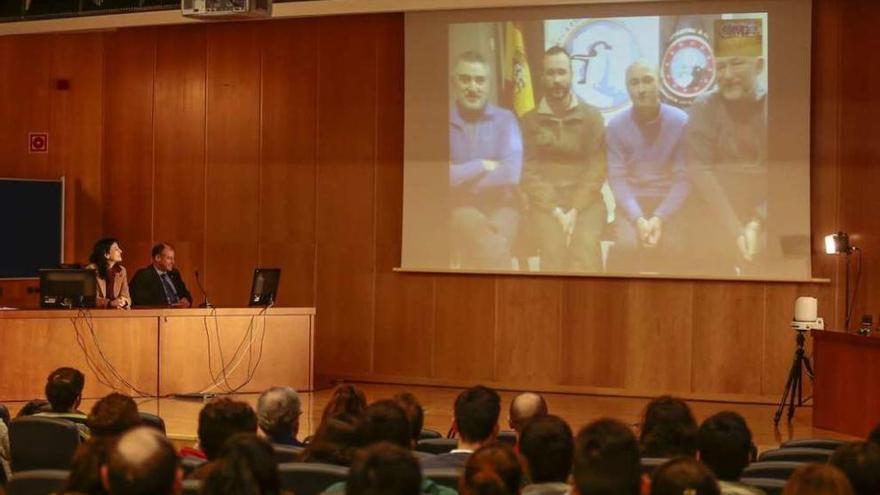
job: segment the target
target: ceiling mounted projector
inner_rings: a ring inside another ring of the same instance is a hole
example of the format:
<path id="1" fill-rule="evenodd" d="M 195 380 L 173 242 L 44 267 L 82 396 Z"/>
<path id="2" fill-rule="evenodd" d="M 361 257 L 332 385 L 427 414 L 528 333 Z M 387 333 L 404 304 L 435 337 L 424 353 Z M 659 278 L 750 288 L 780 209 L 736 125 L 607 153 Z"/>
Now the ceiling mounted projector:
<path id="1" fill-rule="evenodd" d="M 183 16 L 205 19 L 240 18 L 264 18 L 271 17 L 272 0 L 181 0 L 181 8 Z"/>

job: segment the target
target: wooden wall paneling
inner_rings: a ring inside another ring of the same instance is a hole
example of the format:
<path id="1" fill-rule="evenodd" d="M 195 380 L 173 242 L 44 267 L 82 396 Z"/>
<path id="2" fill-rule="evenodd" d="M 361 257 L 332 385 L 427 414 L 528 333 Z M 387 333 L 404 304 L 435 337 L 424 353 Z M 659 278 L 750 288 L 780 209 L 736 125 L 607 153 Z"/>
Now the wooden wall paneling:
<path id="1" fill-rule="evenodd" d="M 174 245 L 177 266 L 195 301 L 203 301 L 194 276 L 195 270 L 205 276 L 205 200 L 206 176 L 205 172 L 206 98 L 206 26 L 176 26 L 162 28 L 157 31 L 154 101 L 153 147 L 155 176 L 154 183 L 153 242 L 167 241 Z"/>
<path id="2" fill-rule="evenodd" d="M 63 79 L 69 81 L 69 90 L 54 89 L 50 90 L 50 167 L 54 170 L 62 170 L 68 179 L 66 193 L 65 260 L 85 262 L 91 252 L 94 242 L 105 235 L 103 224 L 103 209 L 109 207 L 103 199 L 103 178 L 102 167 L 104 72 L 104 33 L 91 33 L 56 35 L 51 36 L 51 79 L 56 80 Z"/>
<path id="3" fill-rule="evenodd" d="M 372 371 L 373 324 L 375 303 L 375 185 L 377 120 L 376 17 L 347 16 L 319 19 L 318 74 L 318 160 L 316 230 L 318 247 L 316 292 L 316 361 L 318 372 L 367 373 Z"/>
<path id="4" fill-rule="evenodd" d="M 624 385 L 627 389 L 649 391 L 690 392 L 691 383 L 693 351 L 692 347 L 693 337 L 694 281 L 654 280 L 629 280 L 626 325 L 621 329 L 626 343 L 626 377 Z"/>
<path id="5" fill-rule="evenodd" d="M 620 388 L 625 384 L 628 361 L 626 340 L 628 304 L 628 289 L 630 281 L 622 280 L 591 278 L 571 278 L 563 281 L 562 334 L 562 350 L 563 382 L 568 385 Z"/>
<path id="6" fill-rule="evenodd" d="M 699 282 L 695 287 L 693 320 L 692 391 L 698 393 L 761 394 L 762 353 L 759 348 L 765 331 L 765 284 L 736 282 Z"/>
<path id="7" fill-rule="evenodd" d="M 156 30 L 151 28 L 115 31 L 106 34 L 104 108 L 103 194 L 104 231 L 108 235 L 118 238 L 124 252 L 123 257 L 132 277 L 136 269 L 149 264 L 153 233 L 154 166 L 153 143 L 154 93 L 156 42 Z"/>
<path id="8" fill-rule="evenodd" d="M 524 384 L 560 383 L 562 374 L 561 360 L 562 346 L 561 341 L 563 280 L 555 278 L 498 277 L 497 304 L 498 312 L 495 336 L 495 367 L 494 380 L 501 382 L 515 382 Z"/>
<path id="9" fill-rule="evenodd" d="M 4 104 L 0 106 L 0 177 L 45 178 L 59 178 L 49 167 L 49 154 L 30 154 L 28 148 L 28 132 L 49 131 L 49 110 L 50 72 L 50 38 L 45 36 L 0 37 L 0 95 Z"/>
<path id="10" fill-rule="evenodd" d="M 207 122 L 206 145 L 207 158 L 206 171 L 206 287 L 214 303 L 226 306 L 240 306 L 246 304 L 252 280 L 253 269 L 258 264 L 258 242 L 261 210 L 259 206 L 260 100 L 261 45 L 259 35 L 260 23 L 220 23 L 207 26 Z"/>
<path id="11" fill-rule="evenodd" d="M 317 81 L 317 21 L 310 19 L 296 19 L 272 23 L 262 30 L 262 111 L 260 199 L 261 203 L 259 257 L 261 265 L 282 268 L 282 279 L 277 302 L 282 306 L 315 306 L 314 280 L 315 264 L 316 107 Z"/>
<path id="12" fill-rule="evenodd" d="M 434 336 L 433 350 L 434 362 L 433 377 L 440 379 L 461 379 L 477 381 L 495 381 L 494 368 L 496 339 L 495 334 L 497 312 L 496 279 L 490 276 L 436 276 L 435 285 Z"/>

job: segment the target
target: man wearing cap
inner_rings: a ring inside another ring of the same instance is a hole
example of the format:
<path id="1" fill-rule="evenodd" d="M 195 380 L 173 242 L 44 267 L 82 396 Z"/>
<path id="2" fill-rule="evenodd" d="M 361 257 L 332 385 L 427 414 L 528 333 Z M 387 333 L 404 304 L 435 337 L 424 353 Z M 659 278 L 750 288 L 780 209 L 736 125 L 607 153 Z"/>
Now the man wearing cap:
<path id="1" fill-rule="evenodd" d="M 688 117 L 683 110 L 660 102 L 657 68 L 643 61 L 636 61 L 626 69 L 626 85 L 633 106 L 611 119 L 607 128 L 608 180 L 615 197 L 615 243 L 609 255 L 609 271 L 643 271 L 667 268 L 679 252 L 682 242 L 682 223 L 679 212 L 688 194 L 690 186 L 681 142 Z"/>
<path id="2" fill-rule="evenodd" d="M 695 193 L 690 213 L 694 231 L 695 255 L 704 257 L 696 263 L 733 270 L 738 266 L 741 273 L 760 259 L 766 221 L 767 183 L 767 91 L 759 84 L 759 77 L 764 69 L 763 46 L 763 28 L 761 19 L 736 19 L 715 21 L 715 54 L 717 77 L 717 89 L 698 98 L 690 108 L 690 119 L 686 136 L 689 169 Z"/>

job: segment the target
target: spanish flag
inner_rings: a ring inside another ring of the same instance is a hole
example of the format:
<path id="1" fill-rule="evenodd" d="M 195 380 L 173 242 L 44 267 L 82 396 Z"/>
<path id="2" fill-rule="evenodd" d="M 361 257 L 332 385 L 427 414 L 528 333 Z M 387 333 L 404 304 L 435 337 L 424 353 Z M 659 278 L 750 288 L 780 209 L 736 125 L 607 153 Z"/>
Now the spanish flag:
<path id="1" fill-rule="evenodd" d="M 517 23 L 513 22 L 506 22 L 504 28 L 504 52 L 503 56 L 504 98 L 518 116 L 522 116 L 535 107 L 534 95 L 530 71 L 526 55 L 522 32 Z"/>

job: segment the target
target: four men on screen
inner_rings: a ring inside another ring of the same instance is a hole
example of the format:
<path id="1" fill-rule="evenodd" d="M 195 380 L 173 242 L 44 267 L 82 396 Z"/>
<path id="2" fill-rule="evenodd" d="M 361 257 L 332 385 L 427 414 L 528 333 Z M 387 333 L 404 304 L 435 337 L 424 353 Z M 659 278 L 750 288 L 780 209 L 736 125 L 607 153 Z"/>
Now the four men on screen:
<path id="1" fill-rule="evenodd" d="M 746 275 L 762 258 L 766 242 L 767 194 L 767 94 L 758 81 L 764 68 L 762 20 L 758 19 L 716 20 L 714 53 L 717 72 L 717 89 L 697 98 L 688 112 L 660 101 L 658 68 L 640 60 L 626 68 L 626 84 L 632 105 L 605 124 L 600 111 L 580 100 L 572 89 L 572 60 L 565 48 L 554 46 L 545 51 L 540 80 L 544 94 L 536 107 L 521 118 L 522 139 L 513 113 L 488 103 L 489 67 L 481 55 L 469 51 L 456 59 L 453 77 L 456 99 L 450 114 L 450 178 L 453 200 L 453 235 L 461 268 L 511 269 L 510 246 L 515 240 L 519 220 L 516 192 L 521 191 L 524 235 L 536 245 L 542 272 L 632 272 L 669 271 L 672 265 L 701 274 L 722 271 Z M 606 176 L 615 204 L 613 245 L 603 261 L 601 242 L 608 214 L 602 192 Z"/>

